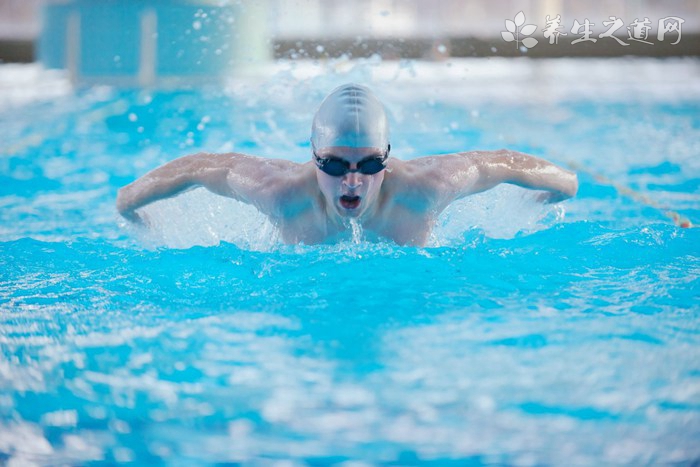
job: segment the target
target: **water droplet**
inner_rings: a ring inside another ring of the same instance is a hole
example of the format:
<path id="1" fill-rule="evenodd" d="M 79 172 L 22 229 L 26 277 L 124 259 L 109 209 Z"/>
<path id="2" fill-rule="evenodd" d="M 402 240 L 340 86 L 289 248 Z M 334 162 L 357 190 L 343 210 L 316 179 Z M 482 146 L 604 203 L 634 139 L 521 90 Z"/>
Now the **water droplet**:
<path id="1" fill-rule="evenodd" d="M 134 113 L 130 113 L 128 116 L 129 121 L 134 122 L 136 122 L 138 120 L 138 116 Z"/>
<path id="2" fill-rule="evenodd" d="M 319 54 L 320 53 L 324 52 L 325 48 L 321 45 L 318 45 L 316 46 L 316 50 Z"/>
<path id="3" fill-rule="evenodd" d="M 202 25 L 200 21 L 194 21 L 192 25 L 193 29 L 198 30 L 200 30 Z"/>

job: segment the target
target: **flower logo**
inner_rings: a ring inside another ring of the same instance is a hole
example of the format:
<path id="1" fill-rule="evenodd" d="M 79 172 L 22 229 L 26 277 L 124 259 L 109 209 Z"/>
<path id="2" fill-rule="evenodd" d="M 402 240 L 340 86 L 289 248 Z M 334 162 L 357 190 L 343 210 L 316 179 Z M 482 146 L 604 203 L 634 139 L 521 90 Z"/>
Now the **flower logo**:
<path id="1" fill-rule="evenodd" d="M 502 31 L 501 34 L 504 41 L 509 42 L 516 41 L 516 48 L 520 48 L 520 43 L 529 49 L 534 47 L 538 42 L 538 40 L 532 37 L 526 37 L 521 40 L 520 36 L 529 36 L 534 33 L 537 27 L 532 24 L 524 25 L 525 21 L 525 16 L 522 10 L 516 14 L 513 21 L 506 19 L 505 24 L 507 31 Z"/>

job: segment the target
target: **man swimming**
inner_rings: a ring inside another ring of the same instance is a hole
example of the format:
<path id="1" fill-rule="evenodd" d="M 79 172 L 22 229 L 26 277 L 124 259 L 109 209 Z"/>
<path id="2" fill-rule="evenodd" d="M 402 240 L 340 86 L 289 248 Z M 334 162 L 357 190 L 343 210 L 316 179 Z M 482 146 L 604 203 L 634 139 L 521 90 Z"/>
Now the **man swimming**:
<path id="1" fill-rule="evenodd" d="M 173 196 L 190 188 L 201 186 L 217 194 L 251 204 L 271 219 L 285 243 L 315 244 L 348 236 L 352 220 L 360 224 L 364 230 L 403 245 L 425 246 L 438 215 L 451 203 L 460 198 L 489 189 L 501 183 L 508 183 L 531 189 L 545 191 L 540 199 L 546 202 L 557 202 L 575 195 L 579 186 L 576 175 L 542 159 L 514 151 L 477 151 L 422 157 L 406 161 L 390 157 L 389 128 L 384 106 L 367 87 L 348 83 L 336 89 L 322 102 L 313 120 L 311 140 L 312 161 L 302 163 L 237 154 L 197 154 L 183 157 L 165 164 L 119 190 L 116 207 L 124 217 L 135 222 L 143 222 L 137 209 L 152 202 Z"/>

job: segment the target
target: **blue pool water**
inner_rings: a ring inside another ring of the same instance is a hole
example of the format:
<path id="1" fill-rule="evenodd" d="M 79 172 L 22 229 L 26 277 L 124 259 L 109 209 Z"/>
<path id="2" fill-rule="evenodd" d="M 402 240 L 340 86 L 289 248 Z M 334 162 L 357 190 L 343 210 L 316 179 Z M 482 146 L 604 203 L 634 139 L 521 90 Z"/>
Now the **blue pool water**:
<path id="1" fill-rule="evenodd" d="M 460 150 L 508 147 L 579 167 L 580 195 L 561 206 L 539 206 L 530 192 L 507 186 L 455 204 L 443 215 L 427 249 L 366 242 L 360 234 L 338 245 L 285 246 L 278 243 L 273 228 L 252 208 L 196 190 L 147 208 L 155 227 L 146 232 L 120 221 L 113 207 L 117 189 L 170 158 L 198 151 L 235 151 L 307 161 L 310 118 L 323 95 L 339 82 L 372 78 L 363 67 L 302 79 L 281 72 L 265 83 L 182 91 L 133 91 L 102 88 L 53 93 L 8 105 L 0 115 L 3 143 L 0 172 L 0 463 L 51 465 L 118 462 L 200 464 L 284 465 L 693 464 L 700 460 L 700 238 L 698 228 L 678 228 L 667 212 L 700 222 L 700 96 L 680 93 L 621 93 L 611 84 L 587 95 L 564 90 L 554 100 L 509 93 L 508 87 L 476 92 L 453 82 L 437 91 L 428 76 L 371 79 L 393 115 L 392 153 L 401 158 Z M 683 67 L 696 82 L 698 65 L 693 61 Z"/>

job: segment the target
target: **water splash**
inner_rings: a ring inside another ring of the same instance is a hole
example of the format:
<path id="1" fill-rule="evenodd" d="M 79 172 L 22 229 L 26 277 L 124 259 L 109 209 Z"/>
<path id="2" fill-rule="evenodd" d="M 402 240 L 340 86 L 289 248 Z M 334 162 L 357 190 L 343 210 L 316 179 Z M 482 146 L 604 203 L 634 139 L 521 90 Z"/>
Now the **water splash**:
<path id="1" fill-rule="evenodd" d="M 127 226 L 127 229 L 133 231 L 142 243 L 148 247 L 166 246 L 170 248 L 185 249 L 194 246 L 216 246 L 222 242 L 231 243 L 250 251 L 270 251 L 280 246 L 281 242 L 278 230 L 267 217 L 252 206 L 230 199 L 212 194 L 203 189 L 196 189 L 173 198 L 159 201 L 141 209 L 142 215 L 146 218 L 147 228 Z"/>
<path id="2" fill-rule="evenodd" d="M 527 235 L 549 228 L 564 219 L 565 209 L 563 204 L 544 204 L 536 200 L 537 194 L 512 185 L 503 185 L 458 201 L 449 206 L 439 217 L 431 238 L 431 246 L 453 246 L 463 244 L 467 233 L 477 231 L 490 238 L 510 239 L 520 235 Z"/>
<path id="3" fill-rule="evenodd" d="M 203 189 L 196 189 L 171 199 L 160 201 L 140 210 L 147 220 L 148 228 L 135 227 L 123 221 L 119 224 L 130 236 L 134 236 L 148 248 L 166 247 L 184 249 L 194 246 L 216 246 L 223 242 L 234 244 L 248 251 L 272 251 L 283 247 L 278 229 L 267 217 L 249 205 L 212 194 Z M 536 194 L 511 186 L 504 186 L 459 201 L 447 208 L 439 217 L 427 246 L 432 247 L 465 245 L 473 235 L 504 239 L 531 234 L 550 227 L 564 220 L 565 207 L 561 205 L 545 205 L 536 201 Z M 345 224 L 346 232 L 343 243 L 355 250 L 357 246 L 382 239 L 368 236 L 358 219 L 346 219 Z"/>
<path id="4" fill-rule="evenodd" d="M 359 222 L 355 219 L 350 219 L 349 222 L 352 235 L 352 244 L 359 244 L 363 242 L 364 238 L 363 228 Z"/>

